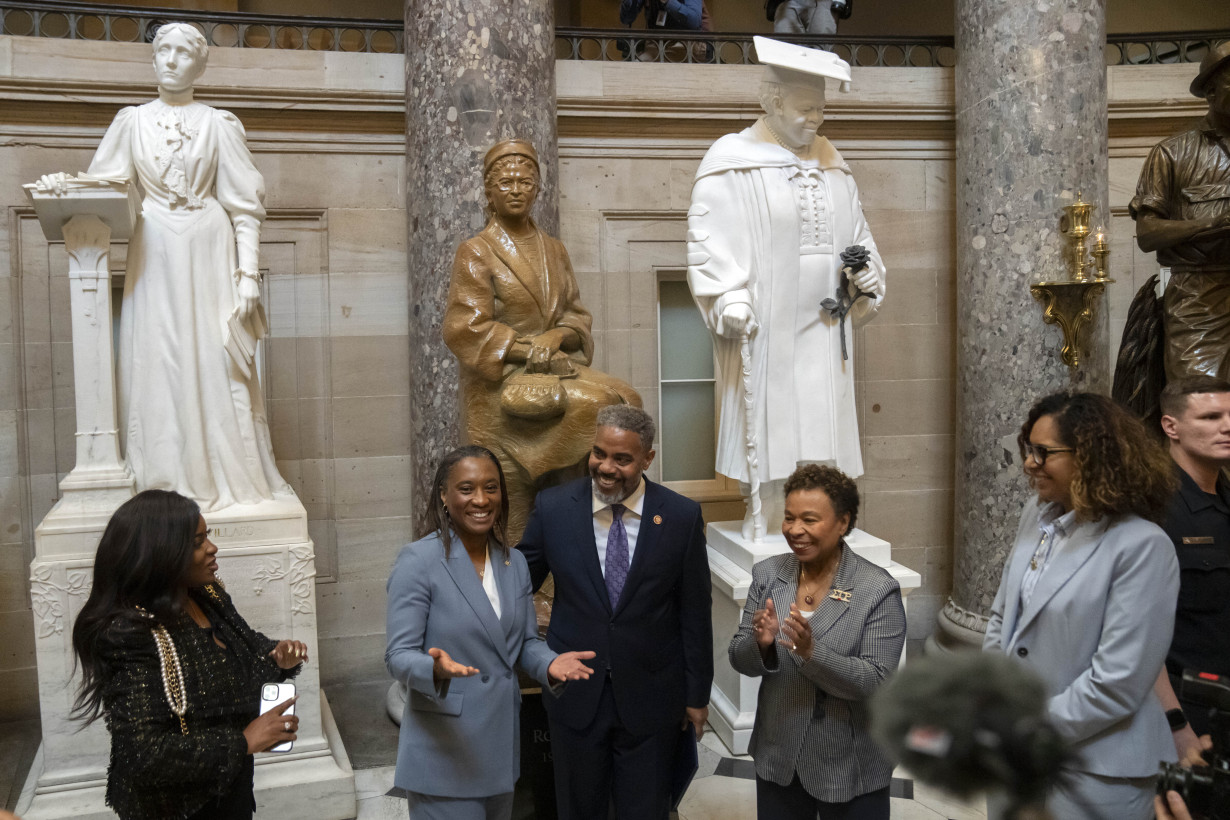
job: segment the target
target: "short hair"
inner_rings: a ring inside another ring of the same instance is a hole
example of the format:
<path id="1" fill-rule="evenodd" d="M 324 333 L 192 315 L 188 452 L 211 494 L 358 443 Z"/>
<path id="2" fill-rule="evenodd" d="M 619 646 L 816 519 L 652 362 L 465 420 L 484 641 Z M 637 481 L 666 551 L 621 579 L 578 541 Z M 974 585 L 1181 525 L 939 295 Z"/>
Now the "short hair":
<path id="1" fill-rule="evenodd" d="M 1198 393 L 1230 393 L 1230 382 L 1220 378 L 1206 375 L 1199 375 L 1168 382 L 1158 398 L 1162 415 L 1177 417 L 1187 409 L 1190 395 Z"/>
<path id="2" fill-rule="evenodd" d="M 454 466 L 464 459 L 471 458 L 485 459 L 494 464 L 498 475 L 501 497 L 498 514 L 491 531 L 490 537 L 502 550 L 507 558 L 509 551 L 507 540 L 507 527 L 510 503 L 503 469 L 498 459 L 492 451 L 480 445 L 466 445 L 452 450 L 441 459 L 426 500 L 425 521 L 431 531 L 440 531 L 446 558 L 449 554 L 452 537 L 452 525 L 445 505 L 441 496 L 447 489 L 448 478 Z"/>
<path id="3" fill-rule="evenodd" d="M 1161 443 L 1148 434 L 1142 422 L 1109 397 L 1091 393 L 1060 393 L 1044 397 L 1033 405 L 1018 435 L 1018 447 L 1023 460 L 1033 426 L 1044 416 L 1055 417 L 1061 445 L 1072 447 L 1076 474 L 1070 488 L 1072 507 L 1082 520 L 1097 520 L 1104 517 L 1133 514 L 1154 522 L 1162 521 L 1177 485 L 1171 460 Z"/>
<path id="4" fill-rule="evenodd" d="M 849 520 L 845 535 L 852 531 L 856 521 L 860 503 L 859 493 L 854 480 L 840 470 L 831 466 L 815 464 L 806 464 L 797 468 L 786 480 L 784 487 L 784 494 L 787 498 L 796 491 L 820 490 L 827 496 L 838 518 L 848 514 Z"/>
<path id="5" fill-rule="evenodd" d="M 652 417 L 644 410 L 629 404 L 616 404 L 603 407 L 597 414 L 596 427 L 610 427 L 634 433 L 638 435 L 646 453 L 652 450 L 656 434 L 656 426 Z"/>
<path id="6" fill-rule="evenodd" d="M 799 88 L 820 91 L 821 95 L 825 95 L 825 85 L 823 77 L 816 77 L 814 84 L 788 83 L 778 79 L 763 79 L 759 87 L 758 94 L 759 103 L 764 113 L 772 115 L 774 112 L 774 104 L 785 96 L 787 89 L 792 88 Z"/>
<path id="7" fill-rule="evenodd" d="M 152 41 L 152 49 L 156 53 L 162 42 L 168 35 L 177 32 L 184 36 L 194 56 L 200 63 L 200 70 L 204 69 L 208 56 L 208 44 L 203 34 L 194 26 L 187 23 L 175 22 L 162 25 L 158 29 Z"/>

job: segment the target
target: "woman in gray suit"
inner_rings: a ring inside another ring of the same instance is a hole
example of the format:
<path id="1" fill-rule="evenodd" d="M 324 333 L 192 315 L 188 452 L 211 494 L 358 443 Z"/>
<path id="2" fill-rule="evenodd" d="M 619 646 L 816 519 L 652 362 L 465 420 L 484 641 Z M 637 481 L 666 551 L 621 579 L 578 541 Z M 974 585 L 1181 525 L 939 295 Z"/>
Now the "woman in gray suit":
<path id="1" fill-rule="evenodd" d="M 508 548 L 504 535 L 509 504 L 499 460 L 485 448 L 469 445 L 447 454 L 438 467 L 428 504 L 428 521 L 437 531 L 401 550 L 388 582 L 386 665 L 394 678 L 408 685 L 408 694 L 400 732 L 395 785 L 407 791 L 411 820 L 506 820 L 511 817 L 513 786 L 519 774 L 519 689 L 516 665 L 548 687 L 570 680 L 587 679 L 593 671 L 582 663 L 594 652 L 553 653 L 538 636 L 527 566 L 521 554 Z"/>
<path id="2" fill-rule="evenodd" d="M 860 499 L 854 481 L 835 468 L 810 464 L 797 469 L 785 482 L 785 516 L 782 529 L 791 551 L 755 564 L 739 631 L 730 642 L 729 657 L 736 672 L 762 678 L 750 748 L 757 774 L 757 816 L 763 820 L 829 820 L 889 820 L 891 765 L 869 736 L 866 700 L 898 664 L 905 639 L 905 617 L 898 583 L 884 570 L 853 553 L 843 540 L 855 523 Z"/>
<path id="3" fill-rule="evenodd" d="M 1049 694 L 1048 718 L 1073 751 L 1047 802 L 1054 820 L 1146 820 L 1153 817 L 1153 790 L 1160 760 L 1175 760 L 1175 749 L 1166 718 L 1152 689 L 1171 641 L 1179 579 L 1174 547 L 1158 524 L 1176 487 L 1172 463 L 1141 423 L 1104 395 L 1059 393 L 1040 400 L 1031 409 L 1018 437 L 1025 472 L 1037 496 L 1026 503 L 1016 538 L 995 599 L 983 649 L 1012 655 L 1043 678 Z M 990 816 L 1000 811 L 992 799 Z"/>

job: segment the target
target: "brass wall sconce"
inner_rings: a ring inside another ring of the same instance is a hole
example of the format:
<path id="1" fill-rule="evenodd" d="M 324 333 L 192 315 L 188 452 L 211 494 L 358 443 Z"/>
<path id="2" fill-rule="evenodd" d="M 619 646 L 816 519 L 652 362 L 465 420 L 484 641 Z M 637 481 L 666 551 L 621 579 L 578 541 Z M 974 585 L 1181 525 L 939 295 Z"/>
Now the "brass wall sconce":
<path id="1" fill-rule="evenodd" d="M 1049 324 L 1057 324 L 1063 333 L 1062 360 L 1071 368 L 1078 368 L 1085 329 L 1092 323 L 1097 299 L 1104 293 L 1106 284 L 1115 281 L 1107 277 L 1107 262 L 1109 248 L 1105 231 L 1100 227 L 1094 232 L 1092 253 L 1088 247 L 1087 240 L 1091 232 L 1090 224 L 1095 205 L 1084 202 L 1078 190 L 1076 203 L 1063 208 L 1064 213 L 1060 220 L 1060 230 L 1070 241 L 1069 265 L 1071 269 L 1070 278 L 1066 280 L 1045 281 L 1031 284 L 1030 289 L 1033 296 L 1044 305 L 1043 321 Z"/>

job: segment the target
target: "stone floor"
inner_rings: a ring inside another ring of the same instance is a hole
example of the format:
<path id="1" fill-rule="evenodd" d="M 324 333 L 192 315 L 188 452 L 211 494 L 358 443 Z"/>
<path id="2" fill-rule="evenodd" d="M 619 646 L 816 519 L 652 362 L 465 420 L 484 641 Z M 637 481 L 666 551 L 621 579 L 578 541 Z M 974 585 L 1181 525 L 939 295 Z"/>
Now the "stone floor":
<path id="1" fill-rule="evenodd" d="M 384 703 L 389 681 L 326 687 L 329 700 L 355 774 L 359 803 L 358 820 L 406 820 L 406 802 L 392 785 L 397 746 L 397 728 L 386 716 Z M 733 756 L 712 731 L 706 733 L 699 749 L 699 771 L 679 807 L 678 820 L 748 820 L 755 817 L 755 795 L 754 774 L 750 758 Z M 986 820 L 982 800 L 967 804 L 912 780 L 907 772 L 898 771 L 891 788 L 892 820 Z M 0 807 L 13 809 L 38 743 L 38 725 L 36 721 L 0 725 Z M 527 790 L 518 792 L 514 820 L 534 820 L 533 800 Z"/>

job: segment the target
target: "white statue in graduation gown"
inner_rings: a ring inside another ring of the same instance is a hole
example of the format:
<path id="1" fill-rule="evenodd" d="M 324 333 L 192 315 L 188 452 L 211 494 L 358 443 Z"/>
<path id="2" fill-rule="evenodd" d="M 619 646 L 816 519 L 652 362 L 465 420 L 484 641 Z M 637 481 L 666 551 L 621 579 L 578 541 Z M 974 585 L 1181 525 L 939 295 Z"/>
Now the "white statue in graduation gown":
<path id="1" fill-rule="evenodd" d="M 749 483 L 740 336 L 729 335 L 724 316 L 734 304 L 748 305 L 757 325 L 750 338 L 753 421 L 761 482 L 786 479 L 800 462 L 828 462 L 855 478 L 863 473 L 854 395 L 853 320 L 865 319 L 878 309 L 885 292 L 885 270 L 861 208 L 857 186 L 847 165 L 826 138 L 815 136 L 807 150 L 787 150 L 762 117 L 751 128 L 719 138 L 705 155 L 695 179 L 688 222 L 688 283 L 714 340 L 719 371 L 720 415 L 716 463 L 718 473 Z M 858 299 L 844 324 L 850 358 L 843 361 L 838 320 L 821 311 L 821 301 L 835 297 L 841 278 L 841 252 L 854 244 L 868 249 L 868 269 L 875 274 L 869 297 Z"/>

